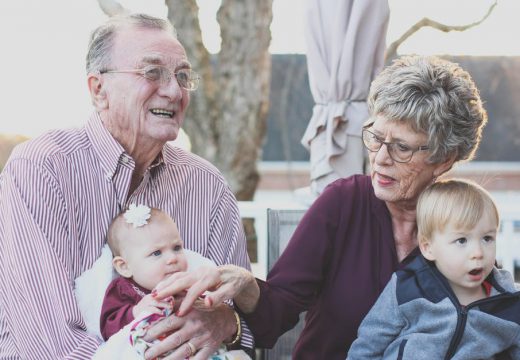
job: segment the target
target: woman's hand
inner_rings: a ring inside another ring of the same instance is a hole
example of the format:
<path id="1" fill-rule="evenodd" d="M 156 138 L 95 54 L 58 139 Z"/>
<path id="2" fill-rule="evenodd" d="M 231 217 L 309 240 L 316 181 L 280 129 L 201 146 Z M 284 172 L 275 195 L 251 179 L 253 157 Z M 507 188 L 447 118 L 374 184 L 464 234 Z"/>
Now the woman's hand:
<path id="1" fill-rule="evenodd" d="M 216 267 L 203 267 L 193 272 L 182 272 L 176 273 L 159 283 L 153 293 L 157 299 L 162 299 L 168 296 L 178 294 L 186 290 L 186 293 L 177 312 L 177 316 L 183 316 L 192 308 L 195 301 L 204 294 L 204 305 L 211 308 L 220 305 L 224 300 L 233 299 L 234 303 L 245 313 L 249 313 L 254 310 L 258 301 L 260 295 L 258 286 L 254 277 L 250 272 L 243 268 L 233 265 L 223 265 Z"/>

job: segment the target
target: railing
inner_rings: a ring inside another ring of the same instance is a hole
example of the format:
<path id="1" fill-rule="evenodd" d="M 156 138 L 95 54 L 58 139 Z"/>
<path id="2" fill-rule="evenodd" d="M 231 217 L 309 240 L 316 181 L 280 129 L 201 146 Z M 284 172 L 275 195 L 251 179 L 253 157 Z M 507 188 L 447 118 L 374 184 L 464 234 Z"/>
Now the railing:
<path id="1" fill-rule="evenodd" d="M 516 201 L 510 204 L 511 199 L 506 197 L 497 201 L 501 219 L 501 224 L 497 240 L 497 260 L 500 266 L 515 275 L 515 266 L 520 266 L 520 204 L 516 204 Z M 252 263 L 252 270 L 257 278 L 265 279 L 267 272 L 267 211 L 268 208 L 282 208 L 279 206 L 273 206 L 269 204 L 254 201 L 252 202 L 239 202 L 239 207 L 242 218 L 251 218 L 255 220 L 255 227 L 257 238 L 257 262 Z M 304 208 L 297 206 L 293 208 Z M 516 281 L 520 281 L 517 276 Z"/>
<path id="2" fill-rule="evenodd" d="M 241 217 L 245 219 L 255 219 L 255 227 L 257 242 L 257 262 L 251 264 L 253 274 L 257 277 L 265 280 L 267 271 L 267 250 L 268 246 L 267 241 L 267 207 L 255 202 L 240 201 L 238 203 Z"/>
<path id="3" fill-rule="evenodd" d="M 500 211 L 501 221 L 500 231 L 497 237 L 497 248 L 496 257 L 499 264 L 502 268 L 510 272 L 514 275 L 515 273 L 515 266 L 520 266 L 520 212 L 516 211 L 505 211 Z M 520 281 L 520 278 L 516 277 L 516 282 Z"/>

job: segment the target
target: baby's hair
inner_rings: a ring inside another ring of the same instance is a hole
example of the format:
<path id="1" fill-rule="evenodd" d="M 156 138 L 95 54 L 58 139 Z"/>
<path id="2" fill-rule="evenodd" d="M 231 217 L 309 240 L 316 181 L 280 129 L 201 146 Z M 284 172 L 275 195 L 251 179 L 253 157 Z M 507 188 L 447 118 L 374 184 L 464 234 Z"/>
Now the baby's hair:
<path id="1" fill-rule="evenodd" d="M 131 230 L 139 231 L 140 227 L 134 228 L 132 224 L 127 223 L 126 218 L 125 220 L 124 215 L 127 210 L 124 210 L 114 218 L 109 226 L 107 234 L 107 243 L 112 252 L 113 256 L 121 256 L 121 245 L 120 230 L 123 228 Z M 151 208 L 150 214 L 150 218 L 148 219 L 148 223 L 142 226 L 147 226 L 151 223 L 157 221 L 158 215 L 163 215 L 169 217 L 169 216 L 161 210 L 156 208 Z"/>
<path id="2" fill-rule="evenodd" d="M 488 214 L 494 217 L 498 227 L 499 221 L 499 214 L 496 205 L 491 196 L 486 190 L 476 183 L 467 180 L 457 179 L 450 179 L 436 182 L 423 191 L 419 197 L 417 207 L 418 240 L 421 242 L 431 240 L 435 231 L 443 231 L 448 224 L 452 225 L 457 229 L 464 230 L 468 230 L 476 226 L 484 215 Z"/>

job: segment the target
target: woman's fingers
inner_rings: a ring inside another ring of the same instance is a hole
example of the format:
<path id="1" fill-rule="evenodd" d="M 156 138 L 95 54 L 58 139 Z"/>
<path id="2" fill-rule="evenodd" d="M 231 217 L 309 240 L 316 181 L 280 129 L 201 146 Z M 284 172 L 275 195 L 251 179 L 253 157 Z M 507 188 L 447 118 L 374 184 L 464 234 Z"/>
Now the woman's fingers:
<path id="1" fill-rule="evenodd" d="M 173 307 L 174 303 L 173 301 L 168 301 L 154 300 L 156 301 L 152 304 L 158 308 L 163 309 L 170 309 Z"/>
<path id="2" fill-rule="evenodd" d="M 203 276 L 189 288 L 184 298 L 181 303 L 179 308 L 178 315 L 181 316 L 185 315 L 193 306 L 196 300 L 200 298 L 208 289 L 214 289 L 220 285 L 220 278 L 218 272 L 214 271 L 216 272 L 209 274 L 207 273 Z"/>
<path id="3" fill-rule="evenodd" d="M 202 267 L 192 273 L 182 272 L 174 274 L 157 285 L 154 291 L 154 298 L 160 299 L 186 291 L 186 293 L 179 306 L 177 316 L 185 316 L 193 306 L 196 300 L 204 294 L 208 297 L 203 303 L 207 306 L 212 307 L 228 299 L 234 299 L 238 294 L 246 300 L 240 303 L 246 303 L 248 308 L 253 308 L 257 300 L 257 285 L 253 275 L 246 269 L 232 265 L 224 265 L 217 267 Z"/>
<path id="4" fill-rule="evenodd" d="M 160 282 L 155 288 L 152 293 L 154 297 L 158 299 L 162 299 L 169 296 L 176 295 L 183 292 L 191 286 L 197 279 L 193 273 L 183 272 L 179 272 L 174 274 L 173 274 Z"/>
<path id="5" fill-rule="evenodd" d="M 205 293 L 204 300 L 204 305 L 211 308 L 216 306 L 221 303 L 225 301 L 233 298 L 235 292 L 232 284 L 223 284 L 217 289 L 213 291 L 209 291 Z M 183 304 L 181 304 L 182 309 Z"/>

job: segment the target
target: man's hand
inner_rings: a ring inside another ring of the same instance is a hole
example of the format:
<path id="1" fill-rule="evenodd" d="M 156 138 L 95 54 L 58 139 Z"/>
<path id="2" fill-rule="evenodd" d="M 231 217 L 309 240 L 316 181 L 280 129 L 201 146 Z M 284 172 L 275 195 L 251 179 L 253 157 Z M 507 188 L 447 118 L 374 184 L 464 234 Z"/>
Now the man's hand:
<path id="1" fill-rule="evenodd" d="M 144 337 L 144 341 L 153 341 L 161 336 L 161 342 L 153 345 L 145 354 L 145 359 L 152 359 L 171 350 L 177 349 L 163 360 L 182 360 L 189 357 L 195 360 L 207 360 L 217 349 L 222 342 L 227 339 L 232 339 L 237 330 L 235 318 L 232 309 L 227 305 L 221 304 L 210 309 L 199 306 L 194 306 L 190 312 L 182 317 L 172 315 L 156 323 L 149 329 Z M 196 352 L 192 353 L 192 348 L 188 343 L 192 345 Z M 165 334 L 166 338 L 162 338 Z"/>

